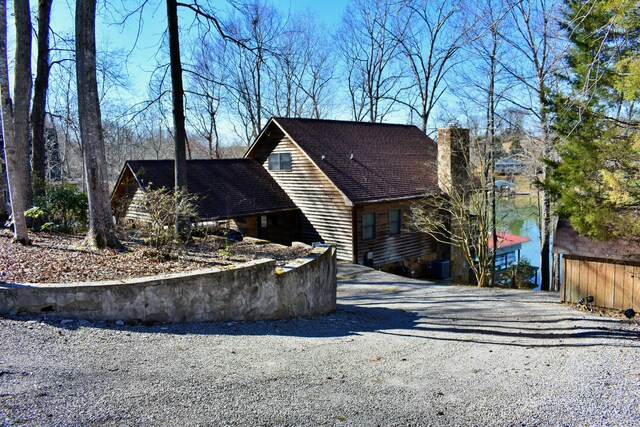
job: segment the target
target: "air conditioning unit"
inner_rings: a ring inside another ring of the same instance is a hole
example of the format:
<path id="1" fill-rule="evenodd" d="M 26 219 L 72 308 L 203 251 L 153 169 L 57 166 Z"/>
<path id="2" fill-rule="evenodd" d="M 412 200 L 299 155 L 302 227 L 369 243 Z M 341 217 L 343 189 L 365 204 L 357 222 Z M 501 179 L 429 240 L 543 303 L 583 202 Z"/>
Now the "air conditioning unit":
<path id="1" fill-rule="evenodd" d="M 429 269 L 431 273 L 431 278 L 439 280 L 448 279 L 450 276 L 450 260 L 432 260 L 429 264 Z"/>
<path id="2" fill-rule="evenodd" d="M 365 254 L 364 263 L 365 266 L 369 267 L 373 267 L 374 263 L 374 257 L 373 252 L 370 251 Z"/>

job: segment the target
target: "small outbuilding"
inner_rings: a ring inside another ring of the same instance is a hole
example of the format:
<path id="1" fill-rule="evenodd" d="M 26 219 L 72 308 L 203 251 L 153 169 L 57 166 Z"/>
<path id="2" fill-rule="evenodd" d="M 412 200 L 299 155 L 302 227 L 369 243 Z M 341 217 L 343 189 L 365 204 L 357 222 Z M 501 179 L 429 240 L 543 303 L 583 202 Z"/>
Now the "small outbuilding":
<path id="1" fill-rule="evenodd" d="M 553 245 L 554 265 L 559 265 L 560 269 L 553 278 L 561 284 L 561 300 L 567 302 L 576 303 L 581 298 L 585 298 L 589 295 L 594 297 L 594 306 L 623 310 L 630 308 L 640 312 L 640 239 L 624 239 L 620 238 L 609 241 L 597 241 L 586 236 L 579 234 L 567 220 L 560 220 L 555 230 Z"/>
<path id="2" fill-rule="evenodd" d="M 497 244 L 498 248 L 496 252 L 496 269 L 504 269 L 520 261 L 520 255 L 523 242 L 524 243 L 530 241 L 530 239 L 525 237 L 503 232 L 497 232 Z M 489 250 L 493 250 L 493 238 L 489 238 Z"/>

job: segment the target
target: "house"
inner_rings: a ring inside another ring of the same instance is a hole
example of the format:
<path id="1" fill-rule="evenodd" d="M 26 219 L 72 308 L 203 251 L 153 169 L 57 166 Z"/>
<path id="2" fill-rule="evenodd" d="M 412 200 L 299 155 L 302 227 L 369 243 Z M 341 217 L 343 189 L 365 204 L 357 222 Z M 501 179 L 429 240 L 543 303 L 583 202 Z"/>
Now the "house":
<path id="1" fill-rule="evenodd" d="M 441 193 L 438 175 L 438 145 L 415 126 L 404 125 L 307 119 L 271 118 L 245 156 L 256 160 L 264 166 L 301 211 L 301 241 L 324 241 L 337 243 L 339 259 L 376 267 L 409 258 L 423 257 L 425 262 L 435 257 L 438 250 L 435 240 L 425 234 L 412 230 L 409 224 L 409 213 L 411 205 L 422 198 Z M 450 132 L 443 131 L 438 143 L 451 144 Z M 444 157 L 452 155 L 450 149 Z"/>
<path id="2" fill-rule="evenodd" d="M 554 280 L 560 283 L 561 287 L 560 293 L 563 301 L 577 303 L 580 298 L 585 298 L 589 295 L 594 297 L 594 306 L 623 310 L 629 308 L 640 311 L 640 240 L 619 238 L 608 241 L 597 241 L 580 234 L 565 220 L 559 220 L 554 234 L 553 247 L 554 265 L 559 265 L 560 269 L 554 276 Z"/>
<path id="3" fill-rule="evenodd" d="M 516 189 L 516 185 L 513 183 L 509 181 L 503 180 L 496 180 L 494 185 L 495 187 L 496 192 L 497 192 L 503 195 L 510 195 L 515 194 Z"/>
<path id="4" fill-rule="evenodd" d="M 520 173 L 524 172 L 527 166 L 527 162 L 520 155 L 516 155 L 503 158 L 495 162 L 495 168 L 496 172 L 504 174 Z"/>
<path id="5" fill-rule="evenodd" d="M 423 198 L 442 193 L 443 189 L 462 180 L 459 147 L 468 147 L 468 131 L 455 128 L 439 130 L 438 145 L 415 126 L 313 119 L 271 118 L 242 159 L 228 160 L 192 161 L 188 163 L 188 190 L 208 195 L 202 199 L 212 201 L 217 197 L 229 198 L 232 203 L 223 200 L 200 207 L 199 217 L 213 219 L 232 218 L 240 229 L 255 231 L 254 223 L 257 219 L 265 237 L 275 234 L 271 227 L 291 227 L 290 239 L 309 243 L 318 241 L 337 243 L 339 259 L 376 267 L 412 258 L 424 263 L 435 258 L 443 258 L 443 249 L 428 235 L 411 229 L 409 215 L 412 204 Z M 122 200 L 124 179 L 134 178 L 136 186 L 131 197 L 138 200 L 145 186 L 138 170 L 146 167 L 147 181 L 159 186 L 161 177 L 165 177 L 164 185 L 170 187 L 173 181 L 170 161 L 164 164 L 165 170 L 156 172 L 150 170 L 157 163 L 127 162 L 112 196 L 113 201 Z M 134 204 L 125 207 L 123 218 L 143 220 L 144 216 Z M 248 170 L 223 172 L 228 168 L 236 168 L 241 164 Z M 253 184 L 258 179 L 271 193 Z M 280 201 L 271 207 L 273 196 Z"/>
<path id="6" fill-rule="evenodd" d="M 223 160 L 187 160 L 187 191 L 198 196 L 197 207 L 197 220 L 202 223 L 232 220 L 232 226 L 240 230 L 244 235 L 266 239 L 276 242 L 288 243 L 298 238 L 299 230 L 298 224 L 299 210 L 287 195 L 258 162 L 250 159 L 227 159 Z M 131 160 L 126 162 L 120 174 L 111 196 L 113 209 L 118 221 L 140 223 L 148 220 L 148 214 L 142 202 L 144 192 L 151 188 L 174 188 L 174 160 Z"/>
<path id="7" fill-rule="evenodd" d="M 497 246 L 498 248 L 496 252 L 496 269 L 504 269 L 520 261 L 520 253 L 523 243 L 530 241 L 530 239 L 525 237 L 503 232 L 497 232 Z M 493 235 L 491 235 L 489 239 L 489 249 L 493 252 Z"/>

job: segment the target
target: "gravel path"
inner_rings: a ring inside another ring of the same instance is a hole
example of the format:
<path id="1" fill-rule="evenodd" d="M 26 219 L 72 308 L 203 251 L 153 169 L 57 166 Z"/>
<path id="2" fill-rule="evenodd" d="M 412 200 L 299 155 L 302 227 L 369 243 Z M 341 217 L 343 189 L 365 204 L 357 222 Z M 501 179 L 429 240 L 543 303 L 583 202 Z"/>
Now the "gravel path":
<path id="1" fill-rule="evenodd" d="M 576 311 L 557 302 L 557 294 L 431 285 L 378 272 L 367 272 L 339 281 L 337 313 L 312 319 L 246 323 L 214 323 L 146 326 L 16 319 L 0 319 L 0 425 L 46 426 L 305 425 L 371 426 L 378 425 L 511 425 L 598 425 L 633 426 L 640 424 L 640 331 L 633 324 Z"/>

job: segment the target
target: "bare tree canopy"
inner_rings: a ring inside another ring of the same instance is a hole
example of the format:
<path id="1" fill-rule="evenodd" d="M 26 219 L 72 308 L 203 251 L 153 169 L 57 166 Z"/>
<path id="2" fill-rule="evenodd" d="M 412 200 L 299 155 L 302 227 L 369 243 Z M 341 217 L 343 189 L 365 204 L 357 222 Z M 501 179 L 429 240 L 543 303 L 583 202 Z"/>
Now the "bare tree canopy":
<path id="1" fill-rule="evenodd" d="M 398 60 L 400 51 L 398 38 L 394 36 L 394 17 L 399 11 L 399 3 L 388 0 L 355 0 L 349 4 L 342 20 L 342 25 L 337 36 L 337 41 L 343 56 L 352 118 L 357 121 L 381 122 L 391 113 L 402 91 L 401 81 L 403 74 Z M 402 33 L 405 29 L 395 30 Z"/>

